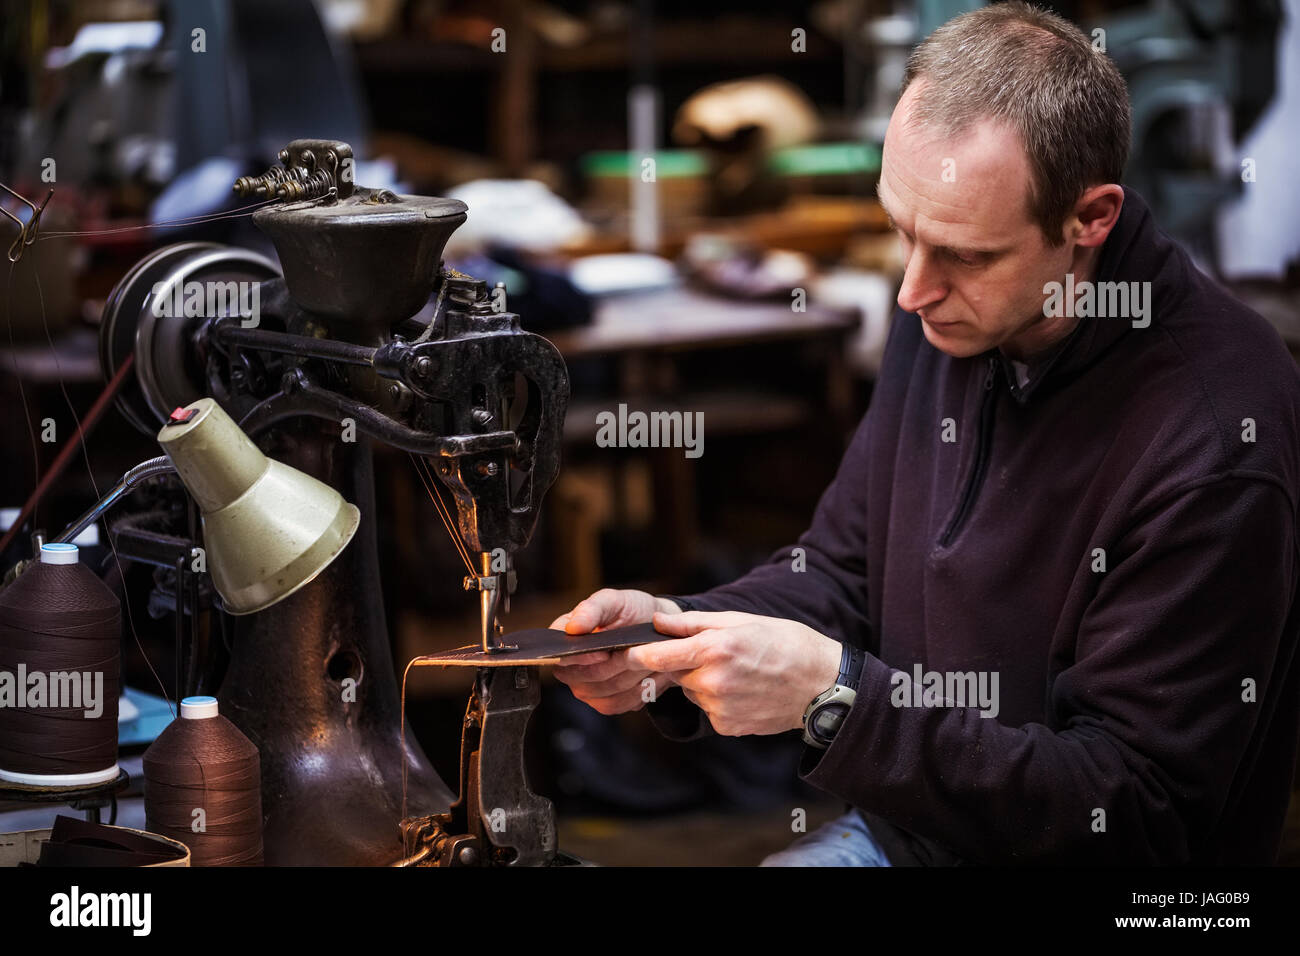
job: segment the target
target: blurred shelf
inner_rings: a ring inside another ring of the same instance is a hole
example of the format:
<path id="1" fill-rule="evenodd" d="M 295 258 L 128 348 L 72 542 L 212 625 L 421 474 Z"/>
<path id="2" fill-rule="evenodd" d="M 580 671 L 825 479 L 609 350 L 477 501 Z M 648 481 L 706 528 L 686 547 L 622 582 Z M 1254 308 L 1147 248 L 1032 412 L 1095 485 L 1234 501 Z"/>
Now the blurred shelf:
<path id="1" fill-rule="evenodd" d="M 809 35 L 805 53 L 792 50 L 792 31 L 801 25 L 793 21 L 746 18 L 711 19 L 658 23 L 650 43 L 656 66 L 740 64 L 748 66 L 829 60 L 843 55 L 839 45 L 814 32 Z M 469 71 L 493 71 L 504 64 L 504 58 L 484 47 L 408 36 L 392 37 L 353 45 L 360 69 L 371 72 L 458 73 Z M 625 33 L 596 36 L 581 44 L 564 48 L 535 43 L 535 67 L 541 71 L 557 73 L 626 70 L 631 62 L 632 46 Z"/>
<path id="2" fill-rule="evenodd" d="M 685 288 L 605 298 L 598 304 L 593 324 L 548 335 L 567 360 L 611 353 L 683 351 L 807 338 L 846 333 L 858 327 L 862 317 L 857 309 L 834 309 L 810 305 L 805 313 L 793 312 L 788 301 L 746 301 L 707 295 Z"/>
<path id="3" fill-rule="evenodd" d="M 649 44 L 656 66 L 771 63 L 775 64 L 824 60 L 842 55 L 841 47 L 814 33 L 810 35 L 805 53 L 792 50 L 792 31 L 801 25 L 792 21 L 745 18 L 722 18 L 715 20 L 697 20 L 659 23 Z M 567 49 L 543 48 L 539 57 L 541 68 L 557 72 L 571 72 L 622 69 L 629 64 L 630 45 L 625 37 L 598 37 L 578 47 Z"/>
<path id="4" fill-rule="evenodd" d="M 844 196 L 796 196 L 779 210 L 729 218 L 684 217 L 665 223 L 657 252 L 668 258 L 678 257 L 691 237 L 704 233 L 742 240 L 763 248 L 796 251 L 827 259 L 837 259 L 843 255 L 851 240 L 864 234 L 883 234 L 889 232 L 888 218 L 876 199 Z M 631 247 L 627 233 L 607 231 L 562 249 L 566 257 L 629 251 Z"/>

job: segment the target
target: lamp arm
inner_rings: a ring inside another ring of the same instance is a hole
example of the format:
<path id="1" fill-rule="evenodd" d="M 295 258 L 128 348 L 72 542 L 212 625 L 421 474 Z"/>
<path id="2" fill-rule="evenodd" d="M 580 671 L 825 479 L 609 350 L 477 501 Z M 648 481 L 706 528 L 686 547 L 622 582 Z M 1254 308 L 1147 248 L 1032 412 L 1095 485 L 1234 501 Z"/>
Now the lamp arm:
<path id="1" fill-rule="evenodd" d="M 51 541 L 58 543 L 70 542 L 118 501 L 136 488 L 143 480 L 163 474 L 174 473 L 175 469 L 168 457 L 161 456 L 143 462 L 128 470 L 109 492 L 78 519 Z"/>

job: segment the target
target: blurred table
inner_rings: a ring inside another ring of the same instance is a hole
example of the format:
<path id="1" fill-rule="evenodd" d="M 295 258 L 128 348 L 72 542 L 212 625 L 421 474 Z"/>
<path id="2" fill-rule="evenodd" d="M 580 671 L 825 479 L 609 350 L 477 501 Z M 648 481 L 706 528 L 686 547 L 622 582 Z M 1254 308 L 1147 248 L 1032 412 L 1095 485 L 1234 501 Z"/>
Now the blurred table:
<path id="1" fill-rule="evenodd" d="M 743 349 L 774 344 L 804 347 L 816 354 L 825 367 L 825 389 L 819 403 L 833 425 L 848 426 L 852 412 L 852 378 L 845 359 L 845 342 L 862 321 L 859 309 L 832 309 L 809 304 L 806 311 L 796 313 L 787 302 L 728 299 L 684 287 L 609 297 L 598 305 L 591 325 L 551 334 L 550 338 L 568 362 L 593 357 L 612 357 L 618 366 L 620 396 L 663 397 L 681 405 L 683 389 L 676 360 L 686 353 L 716 350 L 725 353 L 717 358 L 738 358 Z M 578 401 L 569 413 L 574 428 L 565 435 L 574 439 L 585 437 L 587 428 L 572 414 L 583 406 Z M 754 390 L 732 396 L 775 399 L 778 393 L 753 382 Z M 743 417 L 726 414 L 726 425 L 738 431 L 749 431 Z M 717 397 L 724 407 L 732 403 L 725 392 Z"/>
<path id="2" fill-rule="evenodd" d="M 846 359 L 847 341 L 861 323 L 858 309 L 834 309 L 808 304 L 805 312 L 794 312 L 788 300 L 758 301 L 725 298 L 684 287 L 608 297 L 598 304 L 592 324 L 548 336 L 571 366 L 579 360 L 604 358 L 613 362 L 617 391 L 609 397 L 584 395 L 576 388 L 565 423 L 565 445 L 573 451 L 595 447 L 598 414 L 626 402 L 628 410 L 702 412 L 709 438 L 802 429 L 811 447 L 821 440 L 831 445 L 847 437 L 853 425 L 854 386 Z M 660 566 L 686 567 L 697 553 L 698 533 L 693 460 L 686 459 L 681 448 L 640 448 L 650 461 Z M 554 525 L 566 538 L 563 549 L 574 556 L 571 584 L 580 590 L 598 582 L 600 575 L 593 530 L 572 507 L 555 509 L 566 515 Z M 789 368 L 817 383 L 813 391 L 746 370 L 745 361 L 756 349 L 789 349 Z M 722 386 L 683 379 L 682 364 L 703 355 L 737 382 Z"/>
<path id="3" fill-rule="evenodd" d="M 611 353 L 679 351 L 776 341 L 840 336 L 854 330 L 861 320 L 857 309 L 831 309 L 810 304 L 804 312 L 794 312 L 788 301 L 761 301 L 724 298 L 685 287 L 606 297 L 597 307 L 593 324 L 556 333 L 550 338 L 568 359 Z"/>

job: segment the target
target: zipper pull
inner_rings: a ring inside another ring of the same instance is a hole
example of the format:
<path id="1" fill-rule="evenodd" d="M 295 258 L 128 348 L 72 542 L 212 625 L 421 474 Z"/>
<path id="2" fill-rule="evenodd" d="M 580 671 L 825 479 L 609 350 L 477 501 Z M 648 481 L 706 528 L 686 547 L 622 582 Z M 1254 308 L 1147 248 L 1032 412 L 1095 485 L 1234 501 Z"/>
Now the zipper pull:
<path id="1" fill-rule="evenodd" d="M 984 389 L 987 391 L 993 389 L 996 374 L 997 364 L 996 358 L 991 357 L 989 360 L 988 373 L 984 383 Z"/>

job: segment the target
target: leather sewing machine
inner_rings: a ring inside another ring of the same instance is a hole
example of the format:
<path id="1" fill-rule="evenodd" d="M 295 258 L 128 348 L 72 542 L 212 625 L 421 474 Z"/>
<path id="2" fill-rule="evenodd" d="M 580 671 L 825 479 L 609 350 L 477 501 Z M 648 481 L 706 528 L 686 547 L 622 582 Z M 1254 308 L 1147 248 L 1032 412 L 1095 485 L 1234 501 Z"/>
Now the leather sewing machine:
<path id="1" fill-rule="evenodd" d="M 152 436 L 172 410 L 207 395 L 217 400 L 266 453 L 331 485 L 361 509 L 361 525 L 350 545 L 310 583 L 263 611 L 226 618 L 231 657 L 219 695 L 221 709 L 261 750 L 266 864 L 544 865 L 559 862 L 553 806 L 527 789 L 522 760 L 523 731 L 540 692 L 536 667 L 479 668 L 464 727 L 458 801 L 412 738 L 400 739 L 400 706 L 380 589 L 375 532 L 371 442 L 381 442 L 433 463 L 432 473 L 453 499 L 456 530 L 478 566 L 464 584 L 480 593 L 482 651 L 492 654 L 500 645 L 500 615 L 514 586 L 513 555 L 530 541 L 543 497 L 557 476 L 569 383 L 564 362 L 549 341 L 525 331 L 483 281 L 441 269 L 441 253 L 450 234 L 467 218 L 463 202 L 356 187 L 351 148 L 340 141 L 297 140 L 280 152 L 281 165 L 235 183 L 235 192 L 262 205 L 252 219 L 275 243 L 282 268 L 248 249 L 194 242 L 168 246 L 140 261 L 119 283 L 105 307 L 100 353 L 108 376 L 134 355 L 134 376 L 119 397 L 119 408 Z M 190 536 L 129 517 L 112 525 L 121 554 L 175 570 L 176 604 L 196 620 L 202 582 L 183 574 L 196 535 L 191 511 Z M 158 317 L 158 298 L 195 283 L 232 291 L 216 314 Z M 258 315 L 241 314 L 234 291 L 253 285 Z M 428 323 L 414 319 L 436 291 L 440 307 Z M 199 672 L 200 641 L 187 672 Z M 340 691 L 350 678 L 356 700 Z"/>

